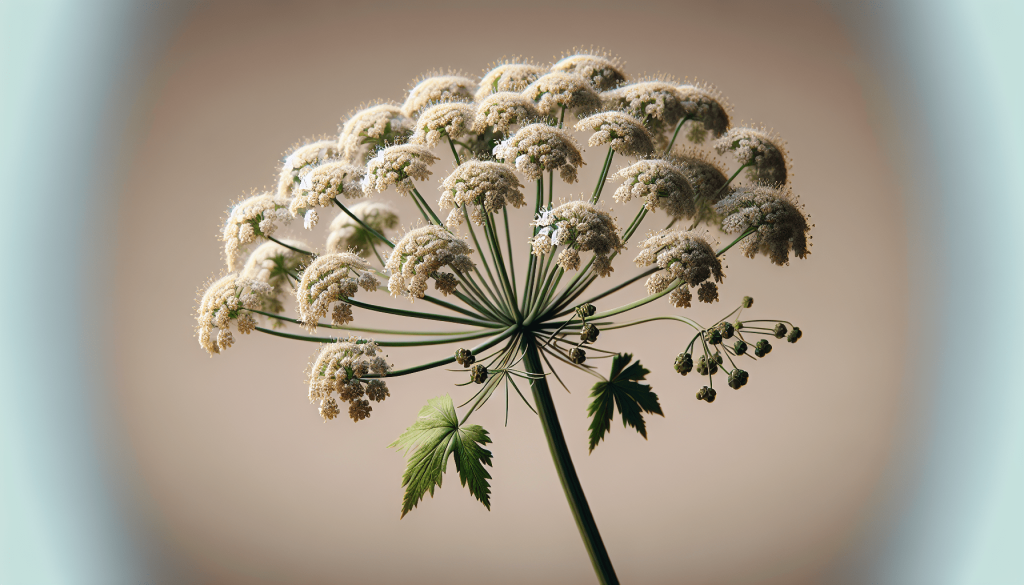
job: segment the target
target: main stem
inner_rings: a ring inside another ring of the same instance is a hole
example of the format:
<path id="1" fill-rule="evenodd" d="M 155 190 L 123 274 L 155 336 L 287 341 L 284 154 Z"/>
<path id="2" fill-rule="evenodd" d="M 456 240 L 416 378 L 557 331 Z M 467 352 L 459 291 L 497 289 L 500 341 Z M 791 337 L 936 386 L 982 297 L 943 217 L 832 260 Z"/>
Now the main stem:
<path id="1" fill-rule="evenodd" d="M 618 580 L 588 504 L 571 459 L 544 373 L 537 347 L 537 340 L 531 333 L 524 337 L 525 352 L 524 365 L 528 373 L 540 375 L 531 384 L 536 407 L 552 456 L 556 469 L 571 510 L 600 583 L 606 585 L 618 584 Z"/>

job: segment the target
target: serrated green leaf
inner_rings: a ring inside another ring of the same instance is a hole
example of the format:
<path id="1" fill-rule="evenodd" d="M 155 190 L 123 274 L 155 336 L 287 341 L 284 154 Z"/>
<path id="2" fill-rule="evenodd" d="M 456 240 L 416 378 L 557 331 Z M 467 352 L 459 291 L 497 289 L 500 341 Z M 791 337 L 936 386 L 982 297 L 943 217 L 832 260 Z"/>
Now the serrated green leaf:
<path id="1" fill-rule="evenodd" d="M 434 488 L 441 486 L 449 457 L 454 453 L 456 468 L 463 486 L 468 486 L 470 493 L 489 509 L 490 490 L 488 481 L 491 477 L 483 465 L 492 466 L 492 453 L 481 446 L 491 442 L 486 430 L 478 425 L 459 426 L 455 408 L 449 395 L 429 399 L 427 405 L 421 409 L 418 420 L 389 446 L 409 454 L 407 468 L 403 476 L 403 485 L 406 489 L 403 504 L 402 517 L 418 504 L 428 492 L 433 496 Z"/>
<path id="2" fill-rule="evenodd" d="M 628 425 L 634 427 L 646 440 L 647 436 L 643 412 L 664 416 L 657 396 L 648 385 L 639 383 L 650 372 L 638 361 L 626 367 L 632 359 L 632 354 L 618 354 L 613 357 L 611 373 L 607 381 L 597 382 L 591 391 L 592 402 L 588 408 L 588 415 L 592 417 L 589 448 L 591 453 L 609 430 L 615 407 L 619 411 L 624 427 Z"/>

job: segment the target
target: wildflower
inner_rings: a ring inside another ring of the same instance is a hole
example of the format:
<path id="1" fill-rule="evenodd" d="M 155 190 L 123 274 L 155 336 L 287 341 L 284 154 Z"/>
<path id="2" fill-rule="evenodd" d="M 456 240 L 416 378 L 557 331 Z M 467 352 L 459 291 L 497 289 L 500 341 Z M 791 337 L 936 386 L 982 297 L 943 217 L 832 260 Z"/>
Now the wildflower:
<path id="1" fill-rule="evenodd" d="M 300 267 L 306 260 L 308 256 L 271 240 L 260 245 L 251 253 L 238 276 L 244 280 L 254 280 L 264 282 L 271 287 L 270 294 L 260 294 L 260 309 L 269 312 L 278 313 L 283 310 L 283 304 L 280 297 L 291 275 L 298 273 Z M 286 239 L 281 242 L 300 249 L 308 249 L 307 243 Z"/>
<path id="2" fill-rule="evenodd" d="M 576 183 L 578 168 L 585 164 L 576 142 L 567 131 L 543 124 L 532 124 L 522 128 L 511 137 L 498 144 L 493 151 L 495 157 L 506 162 L 514 162 L 516 168 L 531 180 L 540 179 L 544 171 L 559 170 L 560 177 L 567 183 Z"/>
<path id="3" fill-rule="evenodd" d="M 237 270 L 244 246 L 261 237 L 271 236 L 276 230 L 279 223 L 286 223 L 293 218 L 287 209 L 288 205 L 287 201 L 280 199 L 269 193 L 264 193 L 243 200 L 233 206 L 229 213 L 220 238 L 225 244 L 225 253 L 228 270 Z"/>
<path id="4" fill-rule="evenodd" d="M 474 252 L 466 243 L 440 226 L 430 225 L 407 232 L 396 245 L 386 263 L 386 269 L 391 273 L 388 288 L 392 296 L 405 295 L 411 300 L 424 297 L 427 288 L 427 280 L 443 266 L 448 266 L 457 271 L 464 272 L 473 269 L 474 265 L 468 256 Z"/>
<path id="5" fill-rule="evenodd" d="M 455 140 L 470 130 L 473 125 L 476 115 L 476 107 L 472 104 L 452 102 L 450 103 L 442 103 L 426 108 L 420 115 L 415 126 L 415 132 L 410 139 L 410 143 L 424 145 L 433 148 L 445 137 Z"/>
<path id="6" fill-rule="evenodd" d="M 441 209 L 453 208 L 446 222 L 450 230 L 462 224 L 463 214 L 461 207 L 465 205 L 472 209 L 472 220 L 478 225 L 484 225 L 484 213 L 498 214 L 509 204 L 517 208 L 526 204 L 525 197 L 520 190 L 523 186 L 516 176 L 512 167 L 502 163 L 470 160 L 463 163 L 443 181 L 440 187 L 442 195 L 438 203 Z"/>
<path id="7" fill-rule="evenodd" d="M 722 228 L 727 233 L 743 233 L 753 231 L 739 243 L 746 256 L 752 258 L 759 252 L 769 257 L 774 264 L 781 265 L 788 263 L 790 250 L 799 258 L 804 258 L 810 253 L 807 234 L 810 228 L 798 201 L 791 193 L 790 189 L 759 185 L 752 188 L 742 187 L 734 189 L 730 195 L 715 205 L 716 212 L 723 216 Z"/>
<path id="8" fill-rule="evenodd" d="M 494 127 L 496 131 L 507 134 L 512 125 L 521 123 L 526 120 L 531 120 L 539 117 L 540 113 L 532 101 L 520 93 L 504 92 L 498 92 L 488 96 L 481 101 L 477 108 L 474 120 L 473 131 L 480 134 L 488 127 Z"/>
<path id="9" fill-rule="evenodd" d="M 373 235 L 346 213 L 340 212 L 331 223 L 329 227 L 330 231 L 326 244 L 326 252 L 335 253 L 350 251 L 360 254 L 369 254 L 377 241 L 377 237 Z M 383 235 L 386 230 L 395 228 L 398 224 L 398 216 L 390 206 L 384 203 L 368 201 L 364 201 L 347 207 L 348 211 L 368 226 Z"/>
<path id="10" fill-rule="evenodd" d="M 520 92 L 546 72 L 547 68 L 530 63 L 504 63 L 496 66 L 484 75 L 475 96 L 476 101 L 481 101 L 494 93 L 503 92 Z"/>
<path id="11" fill-rule="evenodd" d="M 382 149 L 373 158 L 368 161 L 366 173 L 361 183 L 362 191 L 368 195 L 374 191 L 383 192 L 392 184 L 403 195 L 409 194 L 414 188 L 413 179 L 424 180 L 430 176 L 431 172 L 428 167 L 439 159 L 426 148 L 418 145 L 407 144 L 393 146 Z"/>
<path id="12" fill-rule="evenodd" d="M 775 134 L 763 128 L 732 128 L 723 136 L 715 141 L 714 145 L 719 154 L 732 151 L 738 162 L 747 167 L 747 177 L 752 182 L 762 182 L 772 184 L 786 184 L 788 177 L 788 154 L 785 148 L 785 143 Z"/>
<path id="13" fill-rule="evenodd" d="M 407 98 L 402 107 L 402 114 L 408 117 L 412 117 L 430 103 L 445 101 L 464 101 L 471 102 L 477 85 L 472 79 L 459 75 L 448 74 L 426 77 L 411 89 Z"/>
<path id="14" fill-rule="evenodd" d="M 687 286 L 683 285 L 673 290 L 670 296 L 670 302 L 674 307 L 681 308 L 690 308 L 692 305 L 692 294 Z M 667 280 L 662 287 L 662 290 L 673 280 L 660 272 L 659 274 L 652 275 L 651 279 L 659 275 L 663 277 L 663 279 Z"/>
<path id="15" fill-rule="evenodd" d="M 692 135 L 696 142 L 701 143 L 709 130 L 717 139 L 728 130 L 730 122 L 729 117 L 729 106 L 719 91 L 712 86 L 704 84 L 686 84 L 678 87 L 680 95 L 684 102 L 684 108 L 687 116 L 700 126 L 700 130 Z"/>
<path id="16" fill-rule="evenodd" d="M 640 244 L 641 252 L 634 261 L 639 267 L 657 264 L 665 273 L 656 273 L 649 278 L 646 284 L 649 295 L 664 291 L 675 280 L 681 280 L 683 292 L 679 297 L 671 299 L 675 306 L 689 307 L 691 297 L 688 288 L 700 286 L 698 293 L 698 300 L 710 303 L 717 299 L 717 285 L 710 281 L 720 282 L 724 277 L 721 263 L 706 236 L 695 231 L 669 230 L 662 230 L 651 235 Z"/>
<path id="17" fill-rule="evenodd" d="M 241 278 L 235 273 L 231 273 L 209 284 L 202 297 L 197 312 L 197 334 L 200 344 L 211 356 L 233 345 L 233 338 L 228 328 L 233 320 L 239 333 L 247 334 L 253 331 L 256 325 L 255 318 L 244 309 L 257 309 L 261 306 L 260 295 L 272 294 L 272 289 L 267 283 L 250 279 Z M 214 328 L 219 330 L 215 340 L 213 337 Z"/>
<path id="18" fill-rule="evenodd" d="M 339 156 L 340 152 L 338 144 L 333 140 L 321 140 L 297 146 L 285 157 L 280 171 L 277 192 L 278 198 L 286 198 L 290 196 L 293 189 L 300 180 L 301 173 L 309 167 Z"/>
<path id="19" fill-rule="evenodd" d="M 654 149 L 651 135 L 643 125 L 635 118 L 627 114 L 616 111 L 609 111 L 592 115 L 578 122 L 574 128 L 580 132 L 589 129 L 594 131 L 587 144 L 592 147 L 608 143 L 612 149 L 625 156 L 646 156 L 651 154 Z"/>
<path id="20" fill-rule="evenodd" d="M 666 160 L 641 160 L 621 170 L 614 177 L 626 179 L 613 195 L 615 201 L 621 204 L 635 197 L 643 198 L 645 207 L 652 212 L 659 208 L 664 209 L 667 214 L 674 219 L 694 217 L 696 209 L 693 190 L 688 180 L 677 166 Z"/>
<path id="21" fill-rule="evenodd" d="M 555 71 L 547 74 L 539 78 L 523 90 L 522 94 L 537 103 L 537 109 L 544 114 L 555 114 L 562 110 L 576 112 L 587 112 L 597 109 L 602 101 L 588 80 L 580 75 Z"/>
<path id="22" fill-rule="evenodd" d="M 293 191 L 294 196 L 289 206 L 289 211 L 294 215 L 299 215 L 303 209 L 310 210 L 317 206 L 327 206 L 340 196 L 349 199 L 365 196 L 360 187 L 360 182 L 365 172 L 365 168 L 339 160 L 331 160 L 306 170 L 302 176 L 298 185 Z"/>
<path id="23" fill-rule="evenodd" d="M 447 296 L 454 293 L 457 289 L 458 281 L 457 277 L 453 274 L 445 272 L 438 272 L 435 277 L 435 288 L 444 295 Z"/>
<path id="24" fill-rule="evenodd" d="M 715 203 L 727 195 L 724 187 L 727 183 L 728 179 L 717 160 L 696 148 L 673 151 L 670 159 L 680 170 L 691 186 L 695 196 L 711 204 Z"/>
<path id="25" fill-rule="evenodd" d="M 310 369 L 309 380 L 309 398 L 311 402 L 321 400 L 321 415 L 326 420 L 334 419 L 340 411 L 333 395 L 336 394 L 341 401 L 350 403 L 349 415 L 355 422 L 368 417 L 372 409 L 363 396 L 368 395 L 377 402 L 389 395 L 385 381 L 379 378 L 369 382 L 364 382 L 359 379 L 368 375 L 385 376 L 390 372 L 390 367 L 385 359 L 376 355 L 379 350 L 378 346 L 372 340 L 363 342 L 354 336 L 347 340 L 321 346 L 320 352 Z"/>
<path id="26" fill-rule="evenodd" d="M 557 71 L 577 74 L 587 79 L 598 91 L 605 91 L 615 87 L 624 82 L 626 78 L 618 59 L 592 54 L 575 54 L 563 58 L 552 66 L 552 71 Z"/>
<path id="27" fill-rule="evenodd" d="M 532 224 L 540 227 L 537 235 L 530 240 L 534 254 L 539 256 L 550 252 L 553 246 L 563 246 L 565 249 L 558 259 L 559 266 L 566 270 L 578 269 L 579 264 L 579 252 L 593 251 L 595 256 L 594 269 L 602 277 L 609 276 L 613 270 L 610 264 L 610 256 L 625 247 L 619 235 L 618 227 L 610 214 L 585 201 L 571 201 L 548 210 L 543 210 Z"/>
<path id="28" fill-rule="evenodd" d="M 328 254 L 317 257 L 303 272 L 301 281 L 296 290 L 297 310 L 305 328 L 311 331 L 316 330 L 319 319 L 327 315 L 330 305 L 335 302 L 344 301 L 355 295 L 359 287 L 359 279 L 370 267 L 368 263 L 356 254 L 344 252 L 336 254 Z"/>
<path id="29" fill-rule="evenodd" d="M 366 145 L 374 145 L 381 147 L 405 142 L 412 133 L 414 122 L 403 114 L 400 107 L 390 103 L 380 103 L 360 110 L 349 116 L 343 125 L 338 140 L 338 145 L 342 159 L 353 164 L 362 164 L 370 150 Z"/>
<path id="30" fill-rule="evenodd" d="M 644 121 L 653 135 L 659 137 L 686 115 L 687 105 L 683 95 L 675 85 L 664 81 L 653 80 L 640 82 L 620 87 L 602 94 L 602 100 L 606 109 L 620 109 L 633 116 Z"/>

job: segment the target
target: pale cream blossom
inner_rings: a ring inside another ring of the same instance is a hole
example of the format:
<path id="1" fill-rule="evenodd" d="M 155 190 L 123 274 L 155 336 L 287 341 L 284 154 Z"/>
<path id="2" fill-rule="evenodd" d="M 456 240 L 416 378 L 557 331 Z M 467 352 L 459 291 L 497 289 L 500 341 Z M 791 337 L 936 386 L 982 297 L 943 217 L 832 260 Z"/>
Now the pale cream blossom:
<path id="1" fill-rule="evenodd" d="M 432 103 L 446 101 L 461 101 L 472 102 L 477 86 L 475 81 L 467 77 L 456 74 L 429 76 L 418 82 L 410 91 L 408 96 L 402 107 L 402 114 L 408 117 L 415 117 L 423 108 Z"/>
<path id="2" fill-rule="evenodd" d="M 463 163 L 444 180 L 440 188 L 442 195 L 439 201 L 440 209 L 452 209 L 445 224 L 452 230 L 463 223 L 463 212 L 461 208 L 465 204 L 474 224 L 483 225 L 485 220 L 485 213 L 498 214 L 508 205 L 518 208 L 526 204 L 524 195 L 520 190 L 523 186 L 516 176 L 512 167 L 499 162 L 470 160 Z"/>
<path id="3" fill-rule="evenodd" d="M 391 273 L 388 288 L 392 296 L 405 296 L 411 300 L 424 297 L 427 287 L 427 281 L 445 265 L 459 272 L 466 272 L 473 269 L 474 265 L 469 256 L 474 252 L 466 243 L 441 226 L 429 225 L 408 231 L 397 243 L 386 263 L 386 269 Z"/>
<path id="4" fill-rule="evenodd" d="M 580 121 L 575 125 L 575 129 L 579 131 L 594 130 L 587 144 L 592 147 L 608 143 L 614 151 L 626 156 L 646 156 L 652 154 L 654 149 L 651 135 L 639 120 L 628 114 L 617 111 L 608 111 L 592 115 Z"/>
<path id="5" fill-rule="evenodd" d="M 613 177 L 624 179 L 623 183 L 615 192 L 613 196 L 616 202 L 623 203 L 635 197 L 643 199 L 645 207 L 652 212 L 660 208 L 674 219 L 691 218 L 695 213 L 696 209 L 693 190 L 689 182 L 679 167 L 666 160 L 641 160 L 617 172 Z"/>
<path id="6" fill-rule="evenodd" d="M 577 53 L 563 58 L 552 66 L 552 71 L 557 71 L 577 74 L 585 78 L 599 91 L 606 91 L 619 85 L 626 80 L 626 76 L 618 59 L 598 54 Z"/>
<path id="7" fill-rule="evenodd" d="M 319 320 L 328 314 L 331 305 L 336 302 L 343 303 L 355 295 L 360 285 L 360 278 L 369 271 L 370 265 L 357 254 L 346 252 L 334 254 L 326 254 L 315 258 L 303 271 L 301 281 L 296 290 L 297 310 L 304 327 L 311 331 L 315 331 Z M 377 285 L 375 279 L 371 289 L 376 291 Z"/>
<path id="8" fill-rule="evenodd" d="M 309 167 L 339 156 L 341 152 L 336 141 L 324 139 L 296 146 L 284 159 L 280 170 L 277 191 L 277 198 L 288 198 L 300 180 L 301 173 Z"/>
<path id="9" fill-rule="evenodd" d="M 499 132 L 507 135 L 512 125 L 519 124 L 539 118 L 540 114 L 532 100 L 519 93 L 505 92 L 498 92 L 485 97 L 478 106 L 476 111 L 473 132 L 481 133 L 488 127 L 493 127 Z"/>
<path id="10" fill-rule="evenodd" d="M 363 255 L 370 254 L 373 245 L 381 243 L 376 237 L 342 210 L 329 225 L 330 232 L 328 236 L 325 248 L 327 253 L 337 253 L 349 251 Z M 363 201 L 347 207 L 350 212 L 368 226 L 382 235 L 386 235 L 386 230 L 395 228 L 400 220 L 392 207 L 384 203 L 371 201 Z"/>
<path id="11" fill-rule="evenodd" d="M 663 292 L 674 280 L 680 280 L 682 292 L 673 295 L 670 301 L 676 306 L 689 307 L 692 296 L 688 287 L 700 287 L 698 298 L 704 302 L 712 302 L 718 298 L 716 282 L 721 282 L 724 277 L 722 265 L 707 234 L 695 231 L 673 230 L 662 230 L 648 236 L 640 245 L 641 251 L 634 261 L 638 266 L 643 267 L 655 264 L 663 270 L 650 276 L 646 284 L 649 295 Z"/>
<path id="12" fill-rule="evenodd" d="M 548 71 L 545 67 L 529 63 L 512 62 L 499 64 L 486 73 L 481 80 L 475 96 L 476 101 L 481 101 L 493 93 L 502 92 L 521 92 L 531 83 Z"/>
<path id="13" fill-rule="evenodd" d="M 715 141 L 714 145 L 720 155 L 731 150 L 739 163 L 747 166 L 747 177 L 752 182 L 761 182 L 773 184 L 785 184 L 789 178 L 788 157 L 785 143 L 775 134 L 763 127 L 757 128 L 732 128 L 723 136 Z"/>
<path id="14" fill-rule="evenodd" d="M 586 78 L 576 74 L 554 71 L 539 78 L 523 90 L 522 94 L 537 103 L 537 109 L 544 114 L 559 114 L 563 109 L 577 113 L 588 113 L 600 107 L 601 100 L 591 84 Z"/>
<path id="15" fill-rule="evenodd" d="M 729 112 L 731 108 L 721 93 L 712 85 L 701 83 L 679 85 L 678 89 L 684 102 L 684 108 L 687 116 L 700 126 L 695 132 L 691 132 L 690 137 L 694 142 L 702 143 L 706 134 L 709 130 L 716 139 L 728 130 L 730 123 Z"/>
<path id="16" fill-rule="evenodd" d="M 361 188 L 360 183 L 365 173 L 365 167 L 340 160 L 330 160 L 308 169 L 302 175 L 299 184 L 293 191 L 293 196 L 288 210 L 295 216 L 319 206 L 330 206 L 340 196 L 346 199 L 359 198 L 365 195 Z"/>
<path id="17" fill-rule="evenodd" d="M 415 132 L 410 139 L 410 143 L 414 144 L 425 145 L 431 148 L 435 147 L 446 137 L 456 141 L 472 129 L 476 115 L 476 105 L 467 103 L 451 102 L 437 104 L 424 109 L 420 115 L 415 125 Z"/>
<path id="18" fill-rule="evenodd" d="M 271 236 L 279 225 L 290 221 L 293 217 L 288 210 L 288 201 L 280 199 L 269 193 L 263 193 L 243 200 L 237 203 L 229 210 L 227 219 L 221 234 L 221 241 L 225 242 L 225 255 L 228 269 L 233 271 L 238 269 L 245 247 L 260 238 Z"/>
<path id="19" fill-rule="evenodd" d="M 281 313 L 283 309 L 281 297 L 292 276 L 299 273 L 302 266 L 311 257 L 296 250 L 310 250 L 309 246 L 304 242 L 282 238 L 281 242 L 287 246 L 271 241 L 266 242 L 255 248 L 246 261 L 239 275 L 241 279 L 261 281 L 269 285 L 271 289 L 270 293 L 260 294 L 260 309 L 272 313 Z"/>
<path id="20" fill-rule="evenodd" d="M 738 244 L 746 256 L 752 258 L 759 252 L 769 257 L 774 264 L 783 265 L 788 263 L 790 251 L 800 259 L 810 254 L 807 234 L 810 229 L 801 204 L 788 187 L 778 187 L 761 184 L 753 187 L 738 187 L 715 206 L 716 212 L 723 216 L 722 227 L 726 233 L 742 233 L 754 230 Z"/>
<path id="21" fill-rule="evenodd" d="M 674 149 L 669 160 L 679 167 L 693 189 L 695 195 L 706 202 L 715 203 L 727 195 L 724 186 L 728 183 L 728 179 L 719 161 L 712 156 L 697 148 L 686 148 L 684 149 Z"/>
<path id="22" fill-rule="evenodd" d="M 413 132 L 413 120 L 403 115 L 400 107 L 390 103 L 378 103 L 361 109 L 350 115 L 343 125 L 338 140 L 341 158 L 351 163 L 359 165 L 363 164 L 368 154 L 372 151 L 374 146 L 381 147 L 405 142 Z"/>
<path id="23" fill-rule="evenodd" d="M 352 336 L 348 340 L 323 345 L 309 371 L 309 398 L 311 402 L 320 401 L 320 413 L 325 421 L 335 418 L 341 412 L 336 399 L 349 403 L 349 416 L 356 422 L 368 418 L 372 409 L 367 398 L 380 402 L 390 395 L 383 377 L 390 373 L 390 366 L 384 358 L 378 355 L 379 347 L 371 340 L 361 340 Z M 364 381 L 359 379 L 370 375 L 378 377 Z"/>
<path id="24" fill-rule="evenodd" d="M 495 146 L 493 153 L 496 158 L 512 164 L 529 179 L 534 180 L 541 178 L 544 171 L 558 170 L 561 178 L 568 183 L 576 182 L 578 169 L 585 163 L 577 145 L 570 133 L 565 130 L 539 123 L 526 126 L 517 131 L 514 135 Z"/>
<path id="25" fill-rule="evenodd" d="M 601 95 L 604 108 L 621 110 L 643 121 L 651 132 L 659 146 L 668 141 L 663 135 L 686 115 L 687 106 L 683 95 L 676 85 L 667 81 L 651 80 L 627 85 L 605 92 Z"/>
<path id="26" fill-rule="evenodd" d="M 261 304 L 260 295 L 272 294 L 272 288 L 266 282 L 238 277 L 238 273 L 231 273 L 209 284 L 202 296 L 197 311 L 197 335 L 201 347 L 206 350 L 211 356 L 231 346 L 234 340 L 228 328 L 233 320 L 239 333 L 248 334 L 256 328 L 256 322 L 253 315 L 245 309 L 259 309 Z M 212 337 L 214 329 L 218 330 L 216 338 Z"/>
<path id="27" fill-rule="evenodd" d="M 366 172 L 361 183 L 361 188 L 367 196 L 375 191 L 382 192 L 392 185 L 403 195 L 411 193 L 414 188 L 413 180 L 425 180 L 432 174 L 428 167 L 439 159 L 425 147 L 412 144 L 405 144 L 388 147 L 378 151 L 376 155 L 368 161 Z"/>
<path id="28" fill-rule="evenodd" d="M 530 239 L 533 253 L 538 256 L 550 253 L 555 246 L 560 246 L 564 249 L 556 261 L 564 270 L 577 270 L 580 264 L 579 252 L 591 251 L 595 254 L 594 269 L 602 277 L 609 276 L 613 270 L 610 256 L 626 248 L 619 235 L 619 230 L 613 217 L 607 212 L 586 201 L 571 201 L 541 212 L 532 224 L 540 227 L 536 236 Z"/>

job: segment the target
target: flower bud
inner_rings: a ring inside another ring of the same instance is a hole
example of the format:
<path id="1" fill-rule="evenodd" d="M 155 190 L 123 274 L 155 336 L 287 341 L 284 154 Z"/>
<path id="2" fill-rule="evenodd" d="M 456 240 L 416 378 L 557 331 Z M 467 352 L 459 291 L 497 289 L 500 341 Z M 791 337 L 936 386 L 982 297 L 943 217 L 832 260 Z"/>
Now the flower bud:
<path id="1" fill-rule="evenodd" d="M 802 333 L 799 327 L 794 327 L 789 333 L 787 337 L 787 341 L 791 343 L 796 343 L 796 341 L 802 337 Z"/>
<path id="2" fill-rule="evenodd" d="M 691 354 L 687 353 L 680 353 L 675 360 L 674 367 L 677 372 L 685 376 L 688 373 L 693 369 L 693 363 Z"/>
<path id="3" fill-rule="evenodd" d="M 573 347 L 568 351 L 568 355 L 571 362 L 575 364 L 582 364 L 586 361 L 586 356 L 585 351 L 577 347 Z"/>
<path id="4" fill-rule="evenodd" d="M 758 357 L 763 357 L 771 351 L 772 347 L 769 342 L 765 339 L 761 339 L 756 343 L 755 348 L 755 355 Z"/>
<path id="5" fill-rule="evenodd" d="M 599 331 L 597 327 L 587 322 L 582 328 L 580 332 L 580 337 L 583 342 L 595 342 L 599 335 Z"/>
<path id="6" fill-rule="evenodd" d="M 788 330 L 786 326 L 782 323 L 778 323 L 774 328 L 774 333 L 775 337 L 780 339 L 786 336 Z"/>
<path id="7" fill-rule="evenodd" d="M 471 380 L 477 384 L 481 384 L 485 382 L 488 375 L 488 371 L 486 367 L 482 364 L 474 364 L 470 370 Z"/>
<path id="8" fill-rule="evenodd" d="M 746 353 L 748 346 L 743 340 L 737 339 L 733 346 L 734 351 L 738 355 L 743 355 Z"/>
<path id="9" fill-rule="evenodd" d="M 751 307 L 753 303 L 753 299 L 749 296 L 745 296 L 742 300 L 741 306 L 744 308 L 749 308 Z"/>
<path id="10" fill-rule="evenodd" d="M 584 303 L 583 305 L 577 306 L 575 310 L 577 315 L 583 320 L 594 315 L 596 312 L 595 306 L 589 303 Z"/>
<path id="11" fill-rule="evenodd" d="M 728 385 L 734 389 L 738 389 L 746 384 L 748 379 L 748 372 L 737 368 L 730 372 L 728 380 Z"/>
<path id="12" fill-rule="evenodd" d="M 721 331 L 717 329 L 710 329 L 705 332 L 705 337 L 708 343 L 712 345 L 716 345 L 721 343 L 723 336 Z"/>
<path id="13" fill-rule="evenodd" d="M 732 323 L 724 322 L 719 325 L 720 332 L 723 339 L 729 339 L 733 337 L 735 333 L 735 328 Z"/>
<path id="14" fill-rule="evenodd" d="M 473 357 L 472 351 L 468 349 L 462 348 L 458 348 L 455 353 L 455 360 L 459 365 L 463 365 L 467 367 L 472 363 L 467 361 L 468 359 Z"/>

